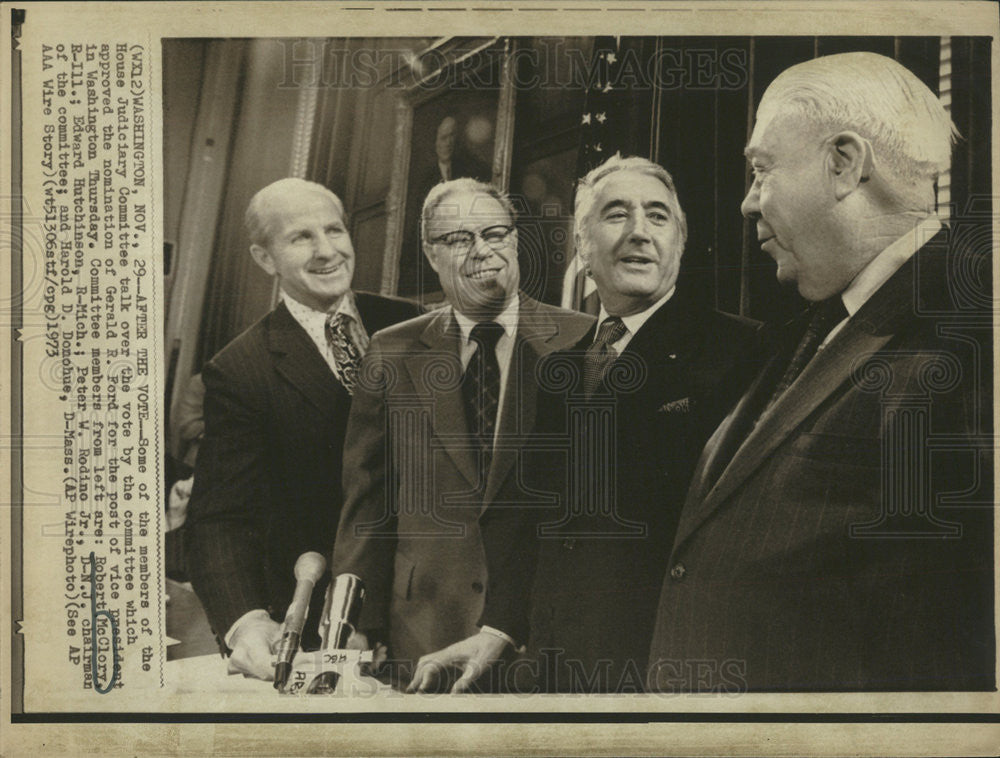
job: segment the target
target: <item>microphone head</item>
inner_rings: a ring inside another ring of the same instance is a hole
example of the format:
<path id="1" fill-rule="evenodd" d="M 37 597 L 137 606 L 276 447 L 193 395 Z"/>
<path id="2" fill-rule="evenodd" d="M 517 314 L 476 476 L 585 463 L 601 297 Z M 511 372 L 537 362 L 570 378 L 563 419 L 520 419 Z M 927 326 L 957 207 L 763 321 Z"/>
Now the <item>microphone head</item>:
<path id="1" fill-rule="evenodd" d="M 314 584 L 321 578 L 326 568 L 326 560 L 323 555 L 317 552 L 312 551 L 304 553 L 298 557 L 294 567 L 294 576 L 297 581 L 308 581 Z"/>

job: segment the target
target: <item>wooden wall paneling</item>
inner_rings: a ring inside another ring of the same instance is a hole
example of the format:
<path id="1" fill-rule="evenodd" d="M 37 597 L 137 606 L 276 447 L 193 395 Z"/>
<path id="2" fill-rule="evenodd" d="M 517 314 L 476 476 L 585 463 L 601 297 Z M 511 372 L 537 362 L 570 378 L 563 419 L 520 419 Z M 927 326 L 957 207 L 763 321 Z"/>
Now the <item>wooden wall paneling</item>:
<path id="1" fill-rule="evenodd" d="M 351 217 L 352 230 L 351 235 L 356 257 L 353 284 L 354 289 L 372 292 L 379 292 L 381 287 L 382 263 L 382 253 L 385 247 L 385 202 L 379 202 L 369 207 L 355 212 Z"/>
<path id="2" fill-rule="evenodd" d="M 183 189 L 172 188 L 173 195 L 182 194 L 183 200 L 177 220 L 176 266 L 165 336 L 168 369 L 166 393 L 172 409 L 189 376 L 201 369 L 197 351 L 213 257 L 219 213 L 225 191 L 234 119 L 238 109 L 245 45 L 243 41 L 223 40 L 209 42 L 206 47 L 197 113 L 192 131 L 188 168 L 179 176 L 170 175 L 171 185 L 181 184 Z M 168 78 L 166 88 L 186 85 Z M 172 102 L 173 95 L 165 96 L 165 101 Z"/>
<path id="3" fill-rule="evenodd" d="M 961 135 L 953 152 L 951 184 L 951 194 L 954 222 L 972 219 L 982 221 L 991 218 L 993 205 L 991 175 L 991 135 L 992 131 L 990 77 L 991 72 L 990 37 L 953 37 L 951 41 L 952 49 L 952 118 Z"/>
<path id="4" fill-rule="evenodd" d="M 757 239 L 755 224 L 744 220 L 747 247 L 744 254 L 743 278 L 741 300 L 741 313 L 756 319 L 767 321 L 780 320 L 803 305 L 796 292 L 780 286 L 775 277 L 776 267 L 772 259 L 760 249 Z M 748 114 L 748 126 L 752 127 L 752 120 L 764 92 L 777 75 L 790 66 L 814 58 L 817 52 L 817 39 L 812 37 L 754 37 L 751 49 L 753 70 L 752 89 L 752 109 Z M 750 175 L 747 171 L 744 193 L 749 186 Z"/>
<path id="5" fill-rule="evenodd" d="M 371 247 L 381 239 L 384 243 L 385 230 L 376 228 L 384 225 L 383 216 L 369 211 L 370 203 L 383 201 L 389 191 L 388 181 L 389 171 L 386 146 L 392 144 L 391 135 L 395 97 L 387 97 L 386 88 L 387 71 L 383 68 L 377 83 L 364 89 L 356 95 L 354 105 L 354 120 L 348 173 L 350 182 L 348 190 L 351 216 L 351 233 L 357 258 L 354 282 L 354 288 L 392 294 L 383 286 L 383 246 Z M 384 50 L 383 43 L 376 39 L 365 39 L 352 49 L 355 56 L 367 50 Z M 380 111 L 381 119 L 375 116 Z"/>
<path id="6" fill-rule="evenodd" d="M 342 192 L 346 184 L 346 176 L 343 171 L 338 172 L 333 164 L 338 158 L 343 158 L 346 164 L 347 155 L 341 148 L 342 139 L 338 139 L 349 119 L 349 109 L 345 107 L 344 98 L 349 89 L 341 83 L 342 60 L 348 55 L 342 40 L 326 39 L 322 43 L 319 53 L 322 59 L 322 71 L 318 94 L 308 176 L 312 179 L 327 186 L 343 200 Z"/>
<path id="7" fill-rule="evenodd" d="M 543 38 L 517 38 L 517 100 L 510 180 L 508 190 L 512 200 L 521 213 L 519 220 L 519 261 L 523 288 L 536 298 L 552 304 L 560 304 L 566 267 L 574 253 L 573 232 L 573 206 L 577 169 L 581 117 L 584 107 L 587 81 L 586 76 L 593 50 L 593 37 Z"/>
<path id="8" fill-rule="evenodd" d="M 698 37 L 672 37 L 662 39 L 656 47 L 649 46 L 651 56 L 654 52 L 655 77 L 650 81 L 657 93 L 659 135 L 654 153 L 659 156 L 659 162 L 672 174 L 680 203 L 688 220 L 688 238 L 677 285 L 709 304 L 714 303 L 714 255 L 717 248 L 716 165 L 720 148 L 716 125 L 717 118 L 719 70 L 715 42 Z M 652 107 L 654 89 L 647 87 L 644 95 Z"/>
<path id="9" fill-rule="evenodd" d="M 863 51 L 877 53 L 889 57 L 895 57 L 896 51 L 895 37 L 889 36 L 859 36 L 816 37 L 815 41 L 816 56 L 823 56 L 849 52 L 859 52 Z"/>
<path id="10" fill-rule="evenodd" d="M 367 104 L 366 113 L 365 143 L 361 151 L 364 158 L 360 171 L 358 191 L 355 197 L 355 207 L 367 206 L 376 201 L 384 199 L 389 187 L 394 158 L 386 147 L 393 144 L 395 112 L 398 92 L 382 87 L 373 88 Z"/>
<path id="11" fill-rule="evenodd" d="M 616 115 L 624 120 L 627 126 L 626 131 L 625 149 L 628 153 L 650 158 L 651 126 L 650 114 L 653 107 L 655 83 L 649 75 L 649 63 L 657 47 L 657 40 L 653 37 L 622 37 L 620 45 L 620 55 L 629 58 L 637 65 L 626 72 L 622 72 L 622 80 L 614 83 L 625 94 L 622 113 Z"/>
<path id="12" fill-rule="evenodd" d="M 913 72 L 935 93 L 939 93 L 939 73 L 941 46 L 939 37 L 895 37 L 893 41 L 893 51 L 885 54 L 890 55 Z"/>
<path id="13" fill-rule="evenodd" d="M 258 268 L 249 255 L 249 243 L 243 221 L 246 208 L 253 195 L 262 187 L 288 175 L 294 141 L 294 123 L 299 101 L 299 88 L 284 81 L 284 40 L 255 39 L 247 43 L 244 82 L 240 92 L 241 104 L 235 125 L 236 130 L 221 212 L 210 281 L 210 294 L 203 323 L 202 344 L 199 352 L 202 363 L 271 309 L 274 290 L 273 279 Z"/>
<path id="14" fill-rule="evenodd" d="M 364 88 L 356 92 L 351 113 L 351 144 L 348 153 L 346 166 L 347 178 L 343 199 L 350 212 L 354 210 L 357 204 L 365 145 L 363 135 L 367 125 L 371 98 L 373 94 L 372 88 Z M 371 39 L 360 39 L 351 46 L 352 50 L 368 47 L 373 43 Z"/>
<path id="15" fill-rule="evenodd" d="M 319 104 L 319 94 L 321 90 L 323 73 L 323 60 L 322 55 L 325 39 L 307 39 L 300 41 L 308 46 L 311 56 L 304 71 L 305 75 L 298 86 L 298 100 L 293 123 L 292 148 L 288 176 L 305 179 L 312 176 L 310 172 L 312 161 L 315 122 Z M 282 78 L 287 81 L 288 76 Z"/>
<path id="16" fill-rule="evenodd" d="M 743 262 L 744 226 L 740 208 L 746 189 L 747 167 L 743 152 L 748 136 L 747 120 L 740 115 L 746 114 L 751 94 L 750 40 L 746 37 L 730 37 L 717 40 L 715 47 L 719 69 L 719 84 L 714 90 L 714 133 L 719 147 L 715 154 L 714 175 L 715 196 L 713 200 L 715 233 L 710 257 L 713 273 L 712 287 L 714 298 L 714 307 L 730 313 L 741 313 L 741 267 Z"/>
<path id="17" fill-rule="evenodd" d="M 209 41 L 200 39 L 172 39 L 162 45 L 163 82 L 167 83 L 163 90 L 164 184 L 163 189 L 164 279 L 164 299 L 169 306 L 177 267 L 178 243 L 181 213 L 191 160 L 191 151 L 196 148 L 193 138 L 202 90 L 202 80 Z M 171 316 L 168 306 L 165 315 L 165 320 Z"/>
<path id="18" fill-rule="evenodd" d="M 594 44 L 594 37 L 536 37 L 532 38 L 515 38 L 518 46 L 515 54 L 517 86 L 516 130 L 515 136 L 518 152 L 514 157 L 514 167 L 521 158 L 521 151 L 540 141 L 569 129 L 577 130 L 580 124 Z M 532 153 L 529 160 L 542 157 L 545 153 Z"/>
<path id="19" fill-rule="evenodd" d="M 387 223 L 382 261 L 381 292 L 387 294 L 395 294 L 398 288 L 400 265 L 400 257 L 405 219 L 405 197 L 409 171 L 410 153 L 409 135 L 412 129 L 412 107 L 402 97 L 396 100 L 393 139 L 393 156 L 394 160 L 386 206 Z"/>
<path id="20" fill-rule="evenodd" d="M 514 85 L 515 71 L 512 55 L 516 43 L 509 37 L 503 40 L 503 53 L 499 73 L 500 87 L 494 140 L 495 142 L 492 171 L 493 175 L 493 183 L 505 192 L 509 189 L 511 164 L 514 138 L 515 114 L 517 91 Z"/>

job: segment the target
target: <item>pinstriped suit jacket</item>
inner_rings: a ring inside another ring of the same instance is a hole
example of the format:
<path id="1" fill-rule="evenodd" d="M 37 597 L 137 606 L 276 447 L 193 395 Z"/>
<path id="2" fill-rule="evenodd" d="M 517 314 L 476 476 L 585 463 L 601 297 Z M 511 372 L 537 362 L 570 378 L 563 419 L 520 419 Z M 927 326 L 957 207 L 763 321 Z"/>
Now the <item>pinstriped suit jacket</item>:
<path id="1" fill-rule="evenodd" d="M 981 690 L 994 688 L 992 460 L 992 331 L 989 257 L 951 244 L 945 231 L 929 242 L 881 288 L 807 366 L 799 378 L 753 426 L 783 364 L 776 359 L 710 439 L 697 468 L 682 514 L 662 590 L 650 655 L 649 686 L 659 690 Z"/>
<path id="2" fill-rule="evenodd" d="M 341 504 L 341 461 L 344 435 L 351 399 L 303 329 L 282 304 L 219 352 L 204 368 L 206 432 L 196 464 L 195 483 L 185 527 L 190 577 L 215 632 L 221 637 L 238 618 L 251 609 L 264 608 L 277 618 L 283 615 L 294 589 L 293 565 L 299 554 L 313 549 L 329 557 Z M 355 292 L 357 308 L 368 334 L 419 314 L 419 308 L 410 302 Z M 316 588 L 309 616 L 317 618 L 322 604 L 321 588 Z"/>
<path id="3" fill-rule="evenodd" d="M 366 630 L 388 630 L 391 657 L 405 664 L 475 633 L 488 578 L 479 522 L 494 508 L 511 506 L 534 497 L 520 486 L 525 440 L 534 430 L 536 383 L 533 369 L 540 355 L 574 344 L 593 322 L 592 317 L 543 304 L 521 295 L 516 336 L 492 461 L 486 473 L 477 463 L 469 437 L 460 384 L 463 372 L 459 356 L 459 328 L 448 310 L 440 310 L 382 332 L 372 341 L 351 410 L 344 461 L 345 501 L 334 549 L 333 573 L 352 572 L 362 577 L 368 592 L 359 626 Z"/>

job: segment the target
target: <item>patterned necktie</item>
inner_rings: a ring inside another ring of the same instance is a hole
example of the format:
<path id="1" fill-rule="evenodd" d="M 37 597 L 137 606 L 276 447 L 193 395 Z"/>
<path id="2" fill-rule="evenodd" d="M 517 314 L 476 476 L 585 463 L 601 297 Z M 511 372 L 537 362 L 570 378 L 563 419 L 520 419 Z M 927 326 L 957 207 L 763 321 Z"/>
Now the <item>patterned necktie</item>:
<path id="1" fill-rule="evenodd" d="M 812 313 L 808 326 L 787 367 L 765 408 L 769 408 L 791 385 L 818 351 L 819 346 L 833 328 L 849 315 L 844 305 L 841 297 L 838 295 L 813 306 Z"/>
<path id="2" fill-rule="evenodd" d="M 594 342 L 585 352 L 583 364 L 583 388 L 585 396 L 591 396 L 597 388 L 607 369 L 618 356 L 617 352 L 611 345 L 621 339 L 627 333 L 627 328 L 619 317 L 613 316 L 605 319 L 601 325 Z"/>
<path id="3" fill-rule="evenodd" d="M 462 387 L 463 397 L 466 405 L 469 430 L 487 456 L 487 461 L 492 452 L 499 400 L 500 388 L 500 371 L 496 353 L 497 342 L 504 333 L 503 327 L 492 321 L 474 325 L 470 335 L 470 341 L 476 344 L 476 349 L 471 357 L 463 378 Z"/>
<path id="4" fill-rule="evenodd" d="M 349 314 L 338 312 L 327 317 L 325 330 L 327 341 L 335 359 L 335 373 L 338 379 L 348 392 L 352 396 L 356 384 L 359 367 L 363 356 L 363 352 L 351 337 L 350 329 L 353 319 Z"/>

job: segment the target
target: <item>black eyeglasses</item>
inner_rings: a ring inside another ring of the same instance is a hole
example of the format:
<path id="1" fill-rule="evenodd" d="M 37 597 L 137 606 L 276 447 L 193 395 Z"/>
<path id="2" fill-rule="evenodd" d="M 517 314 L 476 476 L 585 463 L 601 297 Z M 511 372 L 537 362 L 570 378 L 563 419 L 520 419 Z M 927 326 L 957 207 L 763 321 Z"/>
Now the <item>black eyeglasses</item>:
<path id="1" fill-rule="evenodd" d="M 502 249 L 506 245 L 511 234 L 515 230 L 513 225 L 495 225 L 475 232 L 468 230 L 456 230 L 431 239 L 432 243 L 445 246 L 453 253 L 464 253 L 471 249 L 477 236 L 484 240 L 491 249 L 496 250 Z"/>

